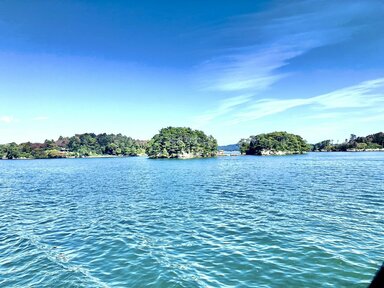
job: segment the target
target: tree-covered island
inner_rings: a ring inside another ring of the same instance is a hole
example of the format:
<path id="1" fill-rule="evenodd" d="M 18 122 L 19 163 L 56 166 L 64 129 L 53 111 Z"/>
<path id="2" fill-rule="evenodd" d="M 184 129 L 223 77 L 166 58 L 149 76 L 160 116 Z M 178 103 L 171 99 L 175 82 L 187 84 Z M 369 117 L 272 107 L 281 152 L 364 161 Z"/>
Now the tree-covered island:
<path id="1" fill-rule="evenodd" d="M 150 158 L 191 158 L 212 157 L 217 155 L 217 147 L 218 147 L 216 139 L 212 136 L 208 136 L 202 131 L 184 127 L 168 127 L 160 130 L 147 144 L 146 153 Z"/>
<path id="2" fill-rule="evenodd" d="M 71 137 L 64 137 L 60 136 L 56 141 L 52 140 L 47 140 L 43 143 L 34 143 L 28 142 L 19 144 L 13 143 L 2 145 L 0 145 L 0 159 L 35 159 L 58 158 L 98 157 L 105 156 L 137 156 L 145 153 L 146 141 L 136 140 L 120 134 L 107 134 L 105 133 L 97 135 L 93 133 L 85 133 L 83 134 L 77 134 Z"/>
<path id="3" fill-rule="evenodd" d="M 310 150 L 310 146 L 306 142 L 301 136 L 292 134 L 285 132 L 271 132 L 273 133 L 260 134 L 255 136 L 251 136 L 247 139 L 243 139 L 239 141 L 240 153 L 248 155 L 258 155 L 262 156 L 269 155 L 281 155 L 298 154 L 302 154 Z"/>
<path id="4" fill-rule="evenodd" d="M 356 136 L 355 134 L 351 134 L 349 139 L 345 139 L 344 143 L 335 143 L 331 140 L 325 140 L 315 144 L 312 147 L 312 151 L 317 152 L 338 152 L 336 151 L 345 152 L 372 151 L 384 151 L 384 132 L 379 132 L 377 133 L 366 136 Z"/>

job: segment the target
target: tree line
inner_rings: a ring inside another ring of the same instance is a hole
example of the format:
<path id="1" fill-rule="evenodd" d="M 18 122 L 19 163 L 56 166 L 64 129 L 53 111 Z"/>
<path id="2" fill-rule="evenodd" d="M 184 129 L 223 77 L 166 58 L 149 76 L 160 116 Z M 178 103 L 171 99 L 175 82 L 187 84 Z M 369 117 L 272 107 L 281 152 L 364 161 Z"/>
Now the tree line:
<path id="1" fill-rule="evenodd" d="M 108 155 L 113 156 L 135 156 L 147 154 L 151 158 L 187 158 L 216 156 L 218 147 L 216 139 L 212 136 L 208 136 L 202 131 L 184 127 L 168 127 L 160 130 L 158 134 L 154 135 L 150 141 L 137 140 L 120 134 L 97 134 L 91 133 L 77 134 L 71 137 L 60 137 L 56 140 L 46 140 L 42 143 L 25 142 L 20 144 L 12 143 L 0 145 L 0 159 L 35 159 L 56 158 L 87 157 Z M 380 132 L 363 137 L 352 134 L 350 138 L 339 144 L 334 144 L 332 140 L 325 140 L 312 145 L 308 144 L 301 136 L 285 132 L 265 133 L 243 139 L 231 147 L 239 149 L 242 154 L 253 155 L 296 154 L 300 154 L 310 151 L 362 151 L 372 149 L 384 149 L 384 133 Z"/>
<path id="2" fill-rule="evenodd" d="M 351 134 L 349 139 L 345 139 L 344 143 L 335 143 L 331 140 L 325 140 L 315 144 L 312 147 L 312 151 L 316 152 L 321 151 L 358 151 L 382 149 L 384 148 L 384 132 L 377 132 L 379 133 L 372 134 L 364 137 L 359 135 L 359 137 L 354 134 Z"/>
<path id="3" fill-rule="evenodd" d="M 100 156 L 106 155 L 115 156 L 135 156 L 147 154 L 151 158 L 183 158 L 206 157 L 216 156 L 217 152 L 217 141 L 213 136 L 208 136 L 202 131 L 184 127 L 168 127 L 162 129 L 149 141 L 138 140 L 119 134 L 97 134 L 91 133 L 77 134 L 71 137 L 64 137 L 60 136 L 57 140 L 45 140 L 44 143 L 34 143 L 28 142 L 19 144 L 11 143 L 0 146 L 0 159 L 36 159 L 59 158 L 70 158 Z"/>
<path id="4" fill-rule="evenodd" d="M 60 136 L 57 140 L 45 140 L 44 143 L 34 143 L 28 142 L 19 144 L 13 143 L 2 145 L 0 145 L 0 158 L 15 159 L 23 158 L 28 159 L 64 158 L 73 157 L 84 157 L 105 155 L 126 156 L 136 156 L 145 153 L 146 141 L 136 140 L 121 134 L 107 134 L 105 133 L 97 135 L 93 133 L 86 133 L 82 134 L 77 134 L 71 137 L 64 137 Z"/>

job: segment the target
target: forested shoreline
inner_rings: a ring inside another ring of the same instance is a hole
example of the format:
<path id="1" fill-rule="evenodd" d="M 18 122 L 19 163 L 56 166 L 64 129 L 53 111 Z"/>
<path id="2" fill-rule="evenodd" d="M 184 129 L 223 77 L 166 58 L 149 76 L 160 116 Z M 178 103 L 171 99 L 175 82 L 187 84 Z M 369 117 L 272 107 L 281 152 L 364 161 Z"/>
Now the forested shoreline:
<path id="1" fill-rule="evenodd" d="M 0 159 L 37 159 L 60 158 L 78 158 L 87 157 L 110 156 L 136 156 L 145 154 L 146 141 L 138 140 L 119 134 L 107 134 L 105 133 L 97 135 L 93 133 L 85 133 L 83 134 L 77 134 L 71 137 L 64 137 L 60 136 L 57 140 L 45 140 L 44 143 L 35 143 L 27 142 L 19 144 L 13 143 L 2 145 L 0 145 Z"/>
<path id="2" fill-rule="evenodd" d="M 344 143 L 334 143 L 334 141 L 329 139 L 320 142 L 313 145 L 311 151 L 316 152 L 344 152 L 363 151 L 380 150 L 384 149 L 384 132 L 377 132 L 379 133 L 372 134 L 364 137 L 362 136 L 356 136 L 355 134 L 351 134 L 349 139 L 345 139 Z"/>
<path id="3" fill-rule="evenodd" d="M 218 147 L 216 139 L 212 136 L 208 136 L 202 131 L 184 127 L 168 127 L 160 130 L 158 134 L 154 135 L 151 140 L 139 140 L 120 134 L 105 134 L 85 133 L 67 137 L 60 136 L 57 140 L 46 140 L 42 143 L 35 143 L 27 142 L 18 144 L 12 143 L 0 145 L 0 159 L 39 159 L 62 158 L 105 157 L 122 157 L 146 155 L 150 158 L 186 158 L 213 157 L 218 155 L 218 149 L 225 147 L 232 149 L 237 148 L 241 154 L 250 155 L 273 155 L 302 154 L 310 151 L 315 152 L 335 152 L 384 151 L 384 133 L 380 132 L 366 136 L 358 136 L 351 134 L 350 138 L 341 143 L 335 143 L 331 140 L 325 140 L 315 144 L 308 144 L 301 136 L 284 132 L 264 133 L 242 139 L 236 144 Z"/>

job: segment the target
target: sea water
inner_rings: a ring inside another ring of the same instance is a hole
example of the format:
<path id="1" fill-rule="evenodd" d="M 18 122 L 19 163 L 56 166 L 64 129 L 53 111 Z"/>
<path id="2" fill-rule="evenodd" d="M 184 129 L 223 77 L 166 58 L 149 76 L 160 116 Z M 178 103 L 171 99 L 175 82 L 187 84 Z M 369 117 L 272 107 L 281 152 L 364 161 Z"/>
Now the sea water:
<path id="1" fill-rule="evenodd" d="M 151 160 L 144 157 L 128 158 L 35 160 L 0 161 L 0 287 L 366 287 L 384 259 L 384 153 L 310 153 L 306 155 L 261 157 L 249 156 L 185 160 Z"/>

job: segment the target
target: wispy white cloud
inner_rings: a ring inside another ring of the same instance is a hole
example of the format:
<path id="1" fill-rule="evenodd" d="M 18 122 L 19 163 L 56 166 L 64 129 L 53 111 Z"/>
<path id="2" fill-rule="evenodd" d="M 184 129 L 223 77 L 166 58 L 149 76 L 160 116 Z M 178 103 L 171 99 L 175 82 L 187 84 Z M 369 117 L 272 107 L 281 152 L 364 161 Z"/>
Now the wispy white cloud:
<path id="1" fill-rule="evenodd" d="M 313 101 L 321 106 L 325 109 L 348 108 L 356 108 L 373 107 L 378 104 L 383 103 L 384 99 L 384 91 L 378 89 L 384 87 L 384 78 L 380 78 L 372 80 L 365 81 L 357 85 L 352 86 L 337 90 L 333 92 L 318 96 L 312 98 Z"/>
<path id="2" fill-rule="evenodd" d="M 342 116 L 346 116 L 348 114 L 344 112 L 325 112 L 323 113 L 318 113 L 314 114 L 304 117 L 306 119 L 318 119 L 316 120 L 325 119 L 333 119 L 338 118 Z"/>
<path id="3" fill-rule="evenodd" d="M 326 110 L 336 110 L 339 112 L 333 112 L 333 117 L 335 117 L 337 113 L 345 113 L 345 109 L 358 108 L 373 108 L 377 106 L 384 107 L 384 78 L 377 79 L 366 81 L 356 85 L 344 88 L 328 93 L 308 98 L 298 99 L 288 99 L 284 100 L 274 99 L 262 99 L 255 102 L 250 106 L 235 115 L 230 122 L 232 124 L 237 124 L 243 122 L 259 119 L 271 115 L 283 112 L 295 108 L 307 105 L 322 113 Z"/>
<path id="4" fill-rule="evenodd" d="M 220 116 L 226 114 L 234 109 L 238 106 L 248 102 L 252 99 L 252 95 L 248 94 L 249 95 L 242 95 L 229 98 L 220 101 L 220 103 L 217 109 L 211 111 L 207 111 L 205 114 L 195 117 L 194 122 L 196 126 L 200 126 L 210 121 L 215 118 Z"/>
<path id="5" fill-rule="evenodd" d="M 209 90 L 225 92 L 235 92 L 245 90 L 249 90 L 253 92 L 264 90 L 280 79 L 286 76 L 284 73 L 274 74 L 271 72 L 285 65 L 287 60 L 300 53 L 297 51 L 290 51 L 285 47 L 277 47 L 275 48 L 267 48 L 262 51 L 255 52 L 250 54 L 242 54 L 227 56 L 216 59 L 212 62 L 204 64 L 203 69 L 205 77 L 204 83 L 205 89 Z"/>
<path id="6" fill-rule="evenodd" d="M 355 27 L 343 27 L 344 22 L 350 21 L 352 12 L 348 9 L 336 9 L 337 15 L 326 5 L 321 6 L 313 14 L 313 1 L 300 1 L 293 4 L 285 5 L 283 4 L 267 12 L 247 15 L 237 17 L 228 25 L 219 29 L 218 36 L 230 42 L 238 43 L 238 46 L 222 51 L 222 55 L 205 62 L 201 66 L 201 81 L 205 89 L 224 92 L 233 91 L 247 91 L 258 92 L 264 90 L 288 74 L 278 70 L 289 64 L 290 60 L 304 54 L 312 49 L 342 41 L 349 38 Z"/>
<path id="7" fill-rule="evenodd" d="M 288 2 L 266 12 L 239 16 L 232 19 L 231 23 L 217 29 L 214 34 L 217 41 L 225 41 L 233 44 L 225 50 L 218 51 L 218 56 L 207 61 L 199 66 L 200 72 L 200 82 L 203 90 L 215 93 L 222 93 L 226 99 L 231 99 L 231 94 L 247 93 L 253 95 L 248 101 L 236 105 L 230 109 L 223 109 L 221 100 L 216 107 L 197 117 L 211 121 L 220 116 L 238 111 L 237 115 L 231 122 L 236 123 L 256 119 L 281 112 L 292 108 L 316 103 L 323 108 L 342 107 L 346 105 L 350 107 L 369 106 L 375 97 L 368 99 L 362 99 L 356 96 L 363 94 L 365 87 L 359 87 L 360 91 L 351 86 L 349 90 L 338 91 L 337 99 L 331 100 L 335 96 L 331 93 L 320 96 L 323 98 L 303 99 L 263 99 L 255 100 L 262 92 L 264 93 L 280 80 L 295 74 L 284 68 L 290 64 L 293 59 L 303 55 L 313 49 L 344 41 L 350 38 L 353 33 L 361 27 L 363 18 L 373 11 L 370 6 L 359 3 L 352 3 L 347 7 L 340 3 L 320 3 L 310 0 Z M 367 87 L 375 83 L 364 83 Z"/>
<path id="8" fill-rule="evenodd" d="M 311 99 L 290 99 L 286 100 L 270 99 L 262 99 L 255 102 L 250 106 L 241 112 L 237 113 L 229 123 L 232 124 L 236 124 L 247 121 L 259 119 L 267 116 L 283 112 L 290 109 L 300 106 L 311 104 Z"/>

